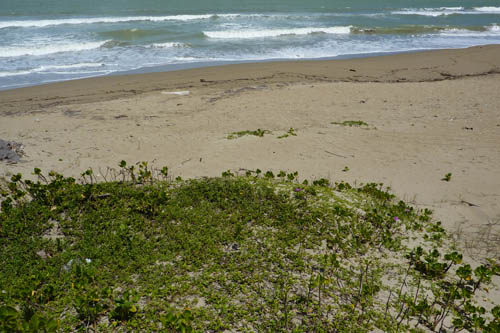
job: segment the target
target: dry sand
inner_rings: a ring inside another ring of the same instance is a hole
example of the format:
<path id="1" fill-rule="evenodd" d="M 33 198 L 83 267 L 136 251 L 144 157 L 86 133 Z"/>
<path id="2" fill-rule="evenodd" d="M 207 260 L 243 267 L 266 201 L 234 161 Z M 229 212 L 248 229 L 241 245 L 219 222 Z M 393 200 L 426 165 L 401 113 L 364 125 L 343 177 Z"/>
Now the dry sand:
<path id="1" fill-rule="evenodd" d="M 500 46 L 493 45 L 460 50 L 446 50 L 349 60 L 264 63 L 235 65 L 161 73 L 93 78 L 0 92 L 0 139 L 23 143 L 26 154 L 18 164 L 0 163 L 0 176 L 19 172 L 30 174 L 34 167 L 76 176 L 89 167 L 104 175 L 107 166 L 116 166 L 121 159 L 129 162 L 148 161 L 158 167 L 168 165 L 172 175 L 186 177 L 215 176 L 226 170 L 252 169 L 298 171 L 302 178 L 328 178 L 332 181 L 381 182 L 391 187 L 396 194 L 422 208 L 430 208 L 449 230 L 454 231 L 460 226 L 466 231 L 461 236 L 466 238 L 481 230 L 491 231 L 491 225 L 500 223 Z M 232 140 L 225 138 L 232 131 L 269 129 L 273 133 L 263 137 L 247 136 Z M 368 127 L 346 127 L 331 123 L 358 119 L 367 123 Z M 297 136 L 277 139 L 291 127 L 296 128 Z M 171 95 L 164 92 L 190 90 L 189 95 Z M 498 257 L 498 246 L 482 250 Z M 452 173 L 451 182 L 441 181 L 446 173 Z M 499 236 L 485 233 L 490 238 Z M 480 240 L 476 245 L 488 243 Z"/>

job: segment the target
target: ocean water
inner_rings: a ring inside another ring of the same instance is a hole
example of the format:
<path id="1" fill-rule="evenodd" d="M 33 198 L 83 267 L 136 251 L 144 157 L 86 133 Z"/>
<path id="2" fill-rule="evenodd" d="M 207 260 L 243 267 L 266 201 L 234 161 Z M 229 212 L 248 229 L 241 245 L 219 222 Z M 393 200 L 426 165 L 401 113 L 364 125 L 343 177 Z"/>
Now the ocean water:
<path id="1" fill-rule="evenodd" d="M 443 0 L 409 0 L 393 1 L 353 0 L 348 1 L 324 0 L 210 0 L 0 0 L 0 90 L 44 83 L 133 71 L 144 71 L 235 62 L 258 61 L 285 59 L 312 59 L 375 53 L 448 48 L 462 48 L 477 45 L 500 43 L 500 0 L 453 1 Z"/>

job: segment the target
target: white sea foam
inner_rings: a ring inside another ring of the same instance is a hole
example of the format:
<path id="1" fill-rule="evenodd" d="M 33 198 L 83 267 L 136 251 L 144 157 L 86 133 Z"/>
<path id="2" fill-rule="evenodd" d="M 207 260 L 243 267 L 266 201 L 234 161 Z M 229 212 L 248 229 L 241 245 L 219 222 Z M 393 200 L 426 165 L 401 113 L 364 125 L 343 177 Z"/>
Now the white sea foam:
<path id="1" fill-rule="evenodd" d="M 500 27 L 496 26 L 492 26 L 484 27 L 487 29 L 484 31 L 477 31 L 465 29 L 458 29 L 456 28 L 443 30 L 440 34 L 441 36 L 462 37 L 496 37 L 500 36 Z"/>
<path id="2" fill-rule="evenodd" d="M 16 46 L 0 47 L 0 57 L 15 57 L 27 55 L 36 56 L 44 55 L 62 52 L 69 52 L 82 51 L 94 49 L 99 48 L 109 41 L 102 41 L 100 42 L 85 42 L 83 43 L 79 42 L 67 43 L 55 44 L 43 46 L 33 45 L 35 46 Z"/>
<path id="3" fill-rule="evenodd" d="M 483 32 L 477 31 L 473 31 L 466 29 L 450 28 L 452 29 L 445 29 L 438 34 L 443 35 L 448 35 L 452 36 L 465 35 L 473 35 L 480 34 Z"/>
<path id="4" fill-rule="evenodd" d="M 198 15 L 181 15 L 159 16 L 140 16 L 118 17 L 105 17 L 83 18 L 70 18 L 64 19 L 42 20 L 24 20 L 0 21 L 0 28 L 21 27 L 43 27 L 68 24 L 72 25 L 83 24 L 106 23 L 118 23 L 122 22 L 145 21 L 155 22 L 168 21 L 185 21 L 209 19 L 218 17 L 229 18 L 241 16 L 244 14 L 202 14 Z"/>
<path id="5" fill-rule="evenodd" d="M 26 75 L 36 73 L 64 74 L 92 73 L 103 72 L 99 70 L 75 71 L 60 71 L 66 69 L 86 69 L 102 67 L 105 65 L 102 63 L 76 63 L 78 64 L 62 65 L 43 65 L 39 67 L 28 70 L 12 71 L 8 71 L 0 72 L 0 77 L 17 76 L 22 75 Z"/>
<path id="6" fill-rule="evenodd" d="M 19 71 L 15 72 L 11 71 L 3 71 L 5 72 L 0 72 L 0 77 L 7 77 L 12 76 L 25 75 L 33 73 L 32 71 Z"/>
<path id="7" fill-rule="evenodd" d="M 106 73 L 110 73 L 114 71 L 106 70 L 88 70 L 86 71 L 63 71 L 47 72 L 47 74 L 67 75 L 84 74 L 89 74 Z"/>
<path id="8" fill-rule="evenodd" d="M 464 13 L 464 7 L 440 7 L 438 8 L 423 8 L 419 9 L 411 8 L 404 9 L 397 11 L 393 11 L 392 14 L 401 15 L 416 15 L 436 17 L 439 16 L 445 16 L 455 14 L 459 14 Z"/>
<path id="9" fill-rule="evenodd" d="M 155 48 L 187 48 L 192 46 L 186 43 L 176 42 L 168 42 L 166 43 L 154 43 L 150 45 L 150 47 Z"/>
<path id="10" fill-rule="evenodd" d="M 462 7 L 441 7 L 437 8 L 406 8 L 401 10 L 395 11 L 390 12 L 396 15 L 415 15 L 436 17 L 441 16 L 445 16 L 457 14 L 463 15 L 484 14 L 500 14 L 500 7 L 477 7 L 470 10 L 467 10 Z"/>
<path id="11" fill-rule="evenodd" d="M 217 31 L 204 31 L 203 34 L 209 38 L 226 39 L 250 39 L 257 38 L 274 37 L 290 35 L 305 35 L 317 33 L 336 34 L 348 34 L 352 31 L 350 26 L 344 26 L 342 27 L 318 28 L 305 28 L 283 29 L 250 30 Z"/>
<path id="12" fill-rule="evenodd" d="M 83 68 L 88 68 L 101 67 L 105 65 L 102 63 L 76 63 L 78 64 L 62 65 L 53 65 L 41 66 L 35 71 L 43 71 L 52 70 L 62 69 Z"/>
<path id="13" fill-rule="evenodd" d="M 500 7 L 476 7 L 473 9 L 479 12 L 497 13 L 496 12 L 500 13 Z"/>

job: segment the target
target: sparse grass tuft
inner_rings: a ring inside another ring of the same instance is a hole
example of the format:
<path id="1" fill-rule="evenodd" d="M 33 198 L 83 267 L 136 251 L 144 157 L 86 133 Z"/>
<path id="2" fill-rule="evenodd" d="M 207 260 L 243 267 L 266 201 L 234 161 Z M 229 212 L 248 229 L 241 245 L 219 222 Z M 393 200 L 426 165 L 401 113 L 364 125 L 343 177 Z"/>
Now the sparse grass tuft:
<path id="1" fill-rule="evenodd" d="M 448 182 L 451 180 L 452 174 L 453 173 L 448 173 L 440 180 Z"/>
<path id="2" fill-rule="evenodd" d="M 291 127 L 286 133 L 282 135 L 277 137 L 278 139 L 285 138 L 291 136 L 297 136 L 296 131 L 297 130 Z"/>
<path id="3" fill-rule="evenodd" d="M 366 122 L 358 120 L 359 121 L 348 120 L 350 121 L 338 122 L 331 122 L 331 124 L 343 126 L 356 127 L 368 126 L 368 124 Z"/>
<path id="4" fill-rule="evenodd" d="M 271 134 L 271 131 L 267 130 L 258 129 L 253 131 L 247 130 L 237 132 L 233 132 L 227 136 L 227 139 L 236 139 L 246 135 L 251 135 L 259 137 L 263 137 L 266 134 Z"/>

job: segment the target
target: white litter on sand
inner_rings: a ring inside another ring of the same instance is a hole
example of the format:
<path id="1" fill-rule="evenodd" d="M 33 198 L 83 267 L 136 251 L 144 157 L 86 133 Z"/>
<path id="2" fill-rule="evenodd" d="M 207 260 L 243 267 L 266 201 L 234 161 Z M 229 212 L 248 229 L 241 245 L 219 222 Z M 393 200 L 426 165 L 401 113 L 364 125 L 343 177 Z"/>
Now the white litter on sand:
<path id="1" fill-rule="evenodd" d="M 176 95 L 185 96 L 190 94 L 190 91 L 180 91 L 168 92 L 165 91 L 161 92 L 162 94 L 171 95 Z"/>

